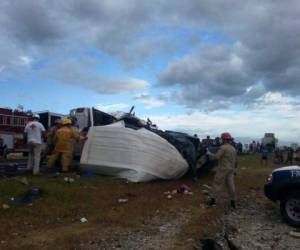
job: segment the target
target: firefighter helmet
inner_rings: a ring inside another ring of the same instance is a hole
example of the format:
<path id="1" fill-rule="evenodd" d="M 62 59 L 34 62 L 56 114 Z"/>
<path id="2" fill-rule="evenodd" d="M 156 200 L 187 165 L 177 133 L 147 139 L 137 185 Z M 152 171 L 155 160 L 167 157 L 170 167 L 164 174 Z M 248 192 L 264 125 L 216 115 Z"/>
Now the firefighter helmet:
<path id="1" fill-rule="evenodd" d="M 232 138 L 233 137 L 229 134 L 231 133 L 225 132 L 221 134 L 221 138 L 223 141 L 227 140 L 231 140 Z"/>
<path id="2" fill-rule="evenodd" d="M 62 122 L 63 125 L 71 125 L 72 123 L 71 119 L 67 118 L 64 118 Z"/>

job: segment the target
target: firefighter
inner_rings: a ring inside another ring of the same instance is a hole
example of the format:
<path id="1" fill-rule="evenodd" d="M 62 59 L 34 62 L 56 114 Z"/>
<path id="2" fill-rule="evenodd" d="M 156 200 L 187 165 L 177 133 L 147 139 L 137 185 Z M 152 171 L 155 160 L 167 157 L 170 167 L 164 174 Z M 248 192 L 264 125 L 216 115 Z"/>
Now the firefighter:
<path id="1" fill-rule="evenodd" d="M 56 132 L 62 125 L 62 119 L 56 119 L 54 122 L 54 126 L 52 126 L 49 130 L 47 134 L 47 142 L 46 155 L 48 155 L 52 153 L 54 148 L 54 139 Z"/>
<path id="2" fill-rule="evenodd" d="M 234 147 L 230 144 L 233 138 L 232 139 L 231 135 L 227 132 L 221 134 L 222 145 L 216 154 L 212 154 L 212 153 L 208 151 L 209 158 L 213 160 L 218 160 L 218 167 L 214 178 L 213 185 L 213 197 L 209 200 L 209 205 L 215 205 L 221 192 L 225 184 L 230 198 L 230 202 L 231 208 L 236 209 L 236 194 L 234 181 L 234 177 L 235 169 L 237 166 L 237 160 L 236 151 Z"/>
<path id="3" fill-rule="evenodd" d="M 48 167 L 52 168 L 58 158 L 61 157 L 61 161 L 62 169 L 63 172 L 67 172 L 71 163 L 72 159 L 72 142 L 75 138 L 75 140 L 84 139 L 80 136 L 79 132 L 76 131 L 71 128 L 72 121 L 68 118 L 64 118 L 62 121 L 62 127 L 58 129 L 57 130 L 54 137 L 54 150 L 48 160 Z"/>

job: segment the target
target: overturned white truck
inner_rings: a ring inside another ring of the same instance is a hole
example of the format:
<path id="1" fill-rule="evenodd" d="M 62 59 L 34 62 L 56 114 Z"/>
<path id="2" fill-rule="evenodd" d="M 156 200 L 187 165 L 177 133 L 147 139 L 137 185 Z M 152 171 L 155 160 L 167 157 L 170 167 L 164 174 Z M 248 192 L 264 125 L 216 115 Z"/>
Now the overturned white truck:
<path id="1" fill-rule="evenodd" d="M 126 179 L 130 181 L 137 182 L 149 181 L 155 179 L 174 179 L 179 178 L 185 174 L 190 170 L 193 176 L 196 174 L 196 169 L 197 149 L 199 146 L 199 139 L 184 133 L 158 130 L 150 121 L 146 122 L 136 117 L 132 113 L 133 108 L 127 113 L 120 113 L 113 115 L 106 113 L 94 108 L 78 108 L 71 111 L 70 115 L 76 118 L 79 129 L 84 132 L 87 132 L 87 139 L 83 147 L 79 145 L 75 150 L 80 158 L 80 164 L 83 170 L 88 170 L 95 173 L 114 176 Z"/>

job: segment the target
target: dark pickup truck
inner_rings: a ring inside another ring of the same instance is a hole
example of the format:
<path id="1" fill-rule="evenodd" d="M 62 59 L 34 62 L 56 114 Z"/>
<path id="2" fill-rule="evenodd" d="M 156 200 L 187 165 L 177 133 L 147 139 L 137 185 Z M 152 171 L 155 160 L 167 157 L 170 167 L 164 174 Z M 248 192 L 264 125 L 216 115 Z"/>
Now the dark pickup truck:
<path id="1" fill-rule="evenodd" d="M 289 166 L 276 169 L 272 172 L 268 178 L 264 188 L 265 195 L 272 201 L 280 201 L 280 207 L 281 213 L 285 221 L 289 224 L 293 226 L 300 227 L 300 166 Z"/>

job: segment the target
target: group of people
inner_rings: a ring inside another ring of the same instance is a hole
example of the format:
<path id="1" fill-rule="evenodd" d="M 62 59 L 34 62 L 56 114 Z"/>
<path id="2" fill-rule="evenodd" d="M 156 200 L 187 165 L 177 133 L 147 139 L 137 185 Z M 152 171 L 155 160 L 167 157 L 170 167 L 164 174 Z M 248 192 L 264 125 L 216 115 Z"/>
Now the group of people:
<path id="1" fill-rule="evenodd" d="M 282 148 L 276 148 L 274 151 L 274 155 L 275 155 L 274 159 L 274 163 L 279 164 L 283 163 L 292 165 L 293 164 L 300 164 L 300 150 L 297 148 L 288 147 L 284 147 Z"/>
<path id="2" fill-rule="evenodd" d="M 29 152 L 28 153 L 28 159 L 27 168 L 33 171 L 34 175 L 40 175 L 40 166 L 43 147 L 43 142 L 46 141 L 47 142 L 46 146 L 45 153 L 50 155 L 47 162 L 48 167 L 51 169 L 59 158 L 63 172 L 67 172 L 71 163 L 73 155 L 73 145 L 75 140 L 84 140 L 85 138 L 81 136 L 78 130 L 75 126 L 72 126 L 72 120 L 69 118 L 64 118 L 56 120 L 54 125 L 47 133 L 44 126 L 39 121 L 40 118 L 38 114 L 34 114 L 26 126 L 24 130 L 25 138 Z"/>
<path id="3" fill-rule="evenodd" d="M 220 137 L 216 137 L 213 139 L 209 136 L 208 136 L 204 139 L 202 139 L 201 143 L 203 147 L 207 148 L 210 147 L 217 147 L 221 145 L 221 142 Z"/>
<path id="4" fill-rule="evenodd" d="M 261 152 L 262 146 L 262 144 L 257 141 L 253 141 L 250 143 L 245 143 L 244 145 L 240 142 L 236 143 L 236 147 L 238 154 L 253 154 Z"/>
<path id="5" fill-rule="evenodd" d="M 73 144 L 75 140 L 84 140 L 86 137 L 81 136 L 77 128 L 72 125 L 72 120 L 68 118 L 59 119 L 55 121 L 55 125 L 46 133 L 44 126 L 39 121 L 39 114 L 34 114 L 26 126 L 24 131 L 29 151 L 27 168 L 32 170 L 34 175 L 40 175 L 40 166 L 43 141 L 47 141 L 45 152 L 50 155 L 47 162 L 49 168 L 53 167 L 56 161 L 60 158 L 61 167 L 63 172 L 68 171 L 72 160 Z M 234 179 L 235 168 L 237 167 L 237 152 L 233 144 L 233 138 L 229 133 L 225 132 L 216 140 L 211 141 L 210 137 L 201 142 L 208 146 L 210 144 L 219 146 L 219 150 L 214 154 L 208 150 L 207 153 L 208 157 L 212 160 L 218 160 L 219 163 L 213 183 L 213 196 L 210 201 L 210 205 L 218 204 L 220 192 L 225 184 L 227 188 L 230 199 L 230 205 L 232 208 L 236 208 L 236 193 Z"/>

